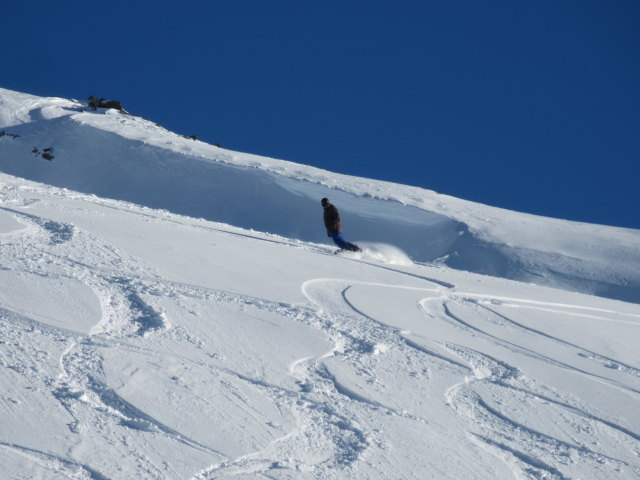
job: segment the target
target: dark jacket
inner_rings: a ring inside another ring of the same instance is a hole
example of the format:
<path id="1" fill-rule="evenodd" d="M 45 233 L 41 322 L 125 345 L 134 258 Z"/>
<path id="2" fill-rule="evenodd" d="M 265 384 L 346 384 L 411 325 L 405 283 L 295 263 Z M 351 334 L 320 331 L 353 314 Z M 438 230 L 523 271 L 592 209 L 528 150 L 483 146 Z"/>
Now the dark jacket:
<path id="1" fill-rule="evenodd" d="M 340 216 L 337 208 L 333 204 L 328 204 L 324 209 L 324 223 L 327 230 L 328 236 L 332 236 L 334 233 L 342 231 Z"/>

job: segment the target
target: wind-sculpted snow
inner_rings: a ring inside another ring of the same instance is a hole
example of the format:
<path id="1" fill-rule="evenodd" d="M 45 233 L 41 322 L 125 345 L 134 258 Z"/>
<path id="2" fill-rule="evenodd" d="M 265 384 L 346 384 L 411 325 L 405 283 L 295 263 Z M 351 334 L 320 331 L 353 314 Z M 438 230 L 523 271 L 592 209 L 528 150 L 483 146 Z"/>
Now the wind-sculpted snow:
<path id="1" fill-rule="evenodd" d="M 108 477 L 86 465 L 81 464 L 71 460 L 27 447 L 14 444 L 6 444 L 0 442 L 0 462 L 5 472 L 18 472 L 20 476 L 14 478 L 44 478 L 51 480 L 74 478 L 86 478 L 92 480 L 108 480 Z"/>
<path id="2" fill-rule="evenodd" d="M 640 377 L 633 339 L 640 327 L 640 313 L 636 306 L 402 262 L 381 246 L 368 246 L 388 255 L 382 264 L 372 254 L 336 256 L 327 248 L 81 195 L 33 186 L 15 190 L 16 181 L 4 176 L 11 207 L 4 207 L 4 223 L 14 225 L 2 240 L 1 348 L 2 400 L 9 414 L 2 418 L 2 454 L 13 471 L 30 471 L 34 478 L 49 478 L 51 472 L 76 470 L 91 478 L 343 478 L 584 478 L 639 477 L 640 429 L 635 413 L 640 395 Z M 47 222 L 74 227 L 66 242 L 52 242 Z M 38 420 L 37 411 L 47 411 L 47 421 Z"/>
<path id="3" fill-rule="evenodd" d="M 12 216 L 0 210 L 0 235 L 6 235 L 12 232 L 20 231 L 25 228 L 25 225 L 20 223 Z"/>
<path id="4" fill-rule="evenodd" d="M 336 255 L 320 232 L 322 244 L 218 223 L 48 186 L 0 174 L 0 462 L 3 478 L 125 480 L 132 479 L 210 480 L 219 478 L 330 479 L 640 479 L 640 359 L 636 351 L 640 330 L 640 305 L 450 269 L 441 261 L 430 264 L 410 261 L 399 249 L 375 242 L 363 242 L 364 253 Z M 356 200 L 361 209 L 354 217 L 362 228 L 389 225 L 397 209 L 391 202 L 364 197 Z M 409 206 L 401 218 L 409 232 L 411 220 L 444 236 L 451 226 L 453 244 L 461 242 L 455 221 Z M 299 188 L 257 175 L 253 179 L 265 194 L 277 184 L 318 212 L 311 199 L 299 193 Z M 42 111 L 38 121 L 68 122 L 62 107 Z M 236 165 L 225 171 L 232 176 L 251 168 Z M 31 122 L 28 109 L 12 119 Z M 491 264 L 511 269 L 511 260 L 500 263 L 495 257 Z M 280 200 L 295 204 L 285 193 Z M 416 238 L 405 242 L 418 247 Z"/>
<path id="5" fill-rule="evenodd" d="M 6 134 L 0 138 L 0 171 L 71 190 L 132 202 L 153 208 L 314 243 L 327 243 L 319 200 L 328 196 L 341 210 L 348 240 L 395 246 L 415 262 L 437 262 L 457 269 L 640 303 L 640 231 L 587 225 L 515 213 L 452 198 L 424 189 L 341 175 L 289 162 L 229 151 L 169 132 L 152 122 L 114 110 L 92 110 L 80 102 L 55 98 L 41 98 L 0 89 L 0 126 Z M 74 231 L 70 225 L 49 223 L 53 242 L 67 241 Z M 50 162 L 33 154 L 53 147 L 56 156 Z"/>
<path id="6" fill-rule="evenodd" d="M 2 307 L 20 314 L 33 320 L 42 326 L 46 325 L 87 334 L 100 319 L 101 315 L 100 305 L 93 291 L 76 280 L 58 276 L 35 275 L 27 272 L 17 272 L 9 270 L 0 270 L 0 284 L 4 285 L 0 292 L 0 303 Z"/>

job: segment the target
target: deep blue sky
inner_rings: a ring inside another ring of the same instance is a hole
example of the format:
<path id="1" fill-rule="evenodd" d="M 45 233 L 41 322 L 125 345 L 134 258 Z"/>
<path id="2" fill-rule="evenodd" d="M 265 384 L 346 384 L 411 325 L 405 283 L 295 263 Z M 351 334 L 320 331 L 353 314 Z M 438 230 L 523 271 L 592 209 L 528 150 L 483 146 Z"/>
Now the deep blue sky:
<path id="1" fill-rule="evenodd" d="M 84 99 L 91 95 L 120 100 L 126 109 L 173 130 L 236 150 L 285 159 L 342 173 L 425 187 L 462 198 L 521 211 L 587 222 L 640 228 L 640 2 L 636 0 L 591 0 L 293 1 L 120 1 L 100 2 L 21 0 L 3 5 L 0 16 L 1 87 L 39 95 Z"/>

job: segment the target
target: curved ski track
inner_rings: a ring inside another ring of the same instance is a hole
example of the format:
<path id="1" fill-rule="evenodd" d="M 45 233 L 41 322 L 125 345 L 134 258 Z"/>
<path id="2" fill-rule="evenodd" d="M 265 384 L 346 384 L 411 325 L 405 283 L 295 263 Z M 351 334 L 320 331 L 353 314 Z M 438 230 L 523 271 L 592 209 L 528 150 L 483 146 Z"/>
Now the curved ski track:
<path id="1" fill-rule="evenodd" d="M 563 383 L 597 383 L 606 398 L 625 398 L 624 412 L 636 412 L 640 401 L 640 368 L 528 325 L 512 312 L 527 310 L 542 314 L 583 316 L 608 322 L 635 322 L 637 318 L 579 306 L 459 292 L 454 284 L 364 260 L 345 258 L 413 279 L 417 287 L 335 278 L 310 279 L 300 286 L 310 305 L 293 305 L 161 279 L 147 264 L 118 251 L 97 237 L 70 225 L 21 211 L 29 205 L 14 199 L 13 207 L 0 207 L 29 227 L 3 240 L 3 269 L 55 279 L 76 279 L 89 287 L 100 301 L 103 316 L 88 334 L 40 321 L 35 316 L 0 305 L 0 326 L 3 349 L 0 364 L 31 389 L 43 406 L 55 401 L 69 419 L 60 451 L 48 451 L 0 439 L 2 450 L 29 457 L 51 473 L 56 469 L 98 480 L 127 478 L 110 469 L 108 459 L 76 460 L 86 442 L 98 444 L 108 457 L 121 459 L 138 478 L 190 478 L 200 480 L 219 478 L 385 478 L 385 472 L 396 470 L 399 478 L 446 478 L 446 472 L 430 471 L 428 457 L 419 463 L 423 470 L 403 470 L 402 461 L 430 450 L 441 455 L 448 449 L 475 452 L 473 460 L 492 458 L 516 478 L 549 479 L 588 478 L 640 478 L 640 431 L 624 424 L 600 403 L 585 401 L 563 390 Z M 120 385 L 109 385 L 105 355 L 116 350 L 154 359 L 167 342 L 192 345 L 210 362 L 196 365 L 191 358 L 177 358 L 184 365 L 192 364 L 220 382 L 223 398 L 233 399 L 250 418 L 263 418 L 245 394 L 252 391 L 291 421 L 288 426 L 269 424 L 267 437 L 272 440 L 242 450 L 195 438 L 118 393 Z M 276 315 L 301 324 L 325 335 L 333 346 L 322 354 L 300 357 L 287 366 L 292 385 L 277 384 L 218 363 L 219 354 L 194 332 L 170 327 L 163 312 L 149 298 L 171 298 L 177 305 L 195 299 Z M 153 442 L 172 446 L 201 468 L 185 476 L 153 454 Z M 387 433 L 404 429 L 430 444 L 405 444 L 401 453 Z M 220 229 L 225 233 L 292 245 L 325 255 L 327 250 Z M 477 471 L 474 465 L 457 464 L 458 473 L 466 470 L 471 478 L 493 478 L 489 470 Z M 381 299 L 380 310 L 361 302 L 359 295 L 371 289 Z M 5 392 L 0 401 L 10 409 L 16 392 Z M 5 188 L 6 202 L 11 202 L 11 188 Z M 404 389 L 403 395 L 392 395 L 396 389 Z"/>

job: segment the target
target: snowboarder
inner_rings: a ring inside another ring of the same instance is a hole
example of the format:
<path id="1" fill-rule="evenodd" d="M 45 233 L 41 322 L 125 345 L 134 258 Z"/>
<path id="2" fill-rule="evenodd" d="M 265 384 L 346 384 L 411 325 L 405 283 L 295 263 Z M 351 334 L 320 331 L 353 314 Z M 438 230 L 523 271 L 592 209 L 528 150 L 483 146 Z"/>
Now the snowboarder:
<path id="1" fill-rule="evenodd" d="M 322 198 L 321 203 L 324 209 L 324 222 L 328 236 L 332 238 L 334 242 L 340 249 L 338 252 L 344 250 L 355 252 L 362 251 L 357 245 L 345 241 L 343 237 L 340 216 L 337 208 L 326 198 Z"/>

